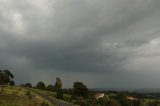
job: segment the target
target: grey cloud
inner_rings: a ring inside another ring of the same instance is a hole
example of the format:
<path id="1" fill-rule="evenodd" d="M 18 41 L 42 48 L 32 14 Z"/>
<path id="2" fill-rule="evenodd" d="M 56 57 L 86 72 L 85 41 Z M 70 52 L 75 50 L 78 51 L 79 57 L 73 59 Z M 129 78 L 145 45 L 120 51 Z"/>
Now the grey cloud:
<path id="1" fill-rule="evenodd" d="M 141 51 L 148 46 L 153 39 L 159 38 L 159 25 L 160 27 L 159 19 L 160 15 L 159 0 L 117 0 L 99 0 L 101 1 L 93 0 L 68 0 L 54 1 L 50 0 L 42 1 L 44 0 L 27 1 L 17 0 L 13 2 L 9 0 L 2 0 L 0 3 L 0 33 L 0 63 L 2 68 L 8 67 L 14 70 L 17 76 L 17 80 L 21 79 L 26 80 L 34 79 L 32 73 L 40 73 L 35 80 L 44 79 L 43 75 L 44 73 L 56 76 L 57 75 L 62 75 L 62 79 L 66 78 L 65 76 L 59 73 L 64 73 L 68 76 L 72 75 L 81 75 L 77 78 L 75 78 L 65 83 L 70 83 L 74 80 L 80 80 L 81 77 L 85 76 L 86 83 L 92 83 L 91 86 L 105 86 L 96 84 L 96 82 L 105 81 L 105 76 L 109 77 L 109 86 L 118 87 L 111 83 L 116 82 L 115 77 L 119 80 L 123 77 L 128 75 L 129 77 L 133 72 L 136 76 L 137 70 L 135 73 L 133 60 L 139 58 Z M 92 80 L 87 79 L 87 76 L 91 76 L 95 80 L 95 84 L 93 84 Z M 129 83 L 132 82 L 136 84 L 134 81 L 128 81 L 126 86 L 130 87 Z M 126 81 L 123 78 L 120 82 Z M 102 75 L 104 79 L 99 79 Z M 52 78 L 47 78 L 45 81 L 49 80 Z M 131 69 L 131 73 L 127 71 Z M 124 86 L 118 84 L 119 87 Z M 24 76 L 22 79 L 20 75 Z M 133 79 L 137 77 L 133 77 Z"/>

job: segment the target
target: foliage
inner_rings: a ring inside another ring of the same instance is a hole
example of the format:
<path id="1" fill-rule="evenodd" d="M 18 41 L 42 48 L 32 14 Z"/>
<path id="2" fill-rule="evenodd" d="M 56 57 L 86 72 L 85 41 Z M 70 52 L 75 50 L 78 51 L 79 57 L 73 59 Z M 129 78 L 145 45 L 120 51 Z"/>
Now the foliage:
<path id="1" fill-rule="evenodd" d="M 58 89 L 62 89 L 62 83 L 61 79 L 57 77 L 56 80 L 55 87 L 56 91 Z"/>
<path id="2" fill-rule="evenodd" d="M 37 88 L 40 89 L 45 90 L 46 86 L 45 86 L 44 82 L 38 82 L 37 84 Z"/>
<path id="3" fill-rule="evenodd" d="M 127 94 L 121 93 L 117 95 L 117 98 L 119 102 L 122 106 L 128 106 L 129 104 L 129 102 L 126 95 Z"/>
<path id="4" fill-rule="evenodd" d="M 72 103 L 77 104 L 81 106 L 160 106 L 160 94 L 156 93 L 157 94 L 153 94 L 147 93 L 149 94 L 143 94 L 131 92 L 114 92 L 116 91 L 105 92 L 107 95 L 102 98 L 97 99 L 94 97 L 96 93 L 99 93 L 97 91 L 93 91 L 88 89 L 86 85 L 85 85 L 81 82 L 76 82 L 73 84 L 73 88 L 66 89 L 62 89 L 62 82 L 60 78 L 56 78 L 56 80 L 55 85 L 48 85 L 47 88 L 43 82 L 38 82 L 36 87 L 34 88 L 39 88 L 36 90 L 42 91 L 48 96 L 56 97 L 56 98 L 60 99 L 64 99 L 64 100 Z M 25 101 L 27 100 L 27 102 L 32 104 L 33 105 L 28 104 L 31 106 L 47 106 L 51 105 L 47 102 L 46 101 L 40 102 L 39 101 L 38 99 L 37 101 L 34 95 L 30 90 L 26 90 L 24 91 L 23 88 L 19 88 L 15 90 L 14 89 L 15 84 L 13 80 L 14 77 L 12 73 L 8 70 L 0 70 L 0 84 L 2 87 L 0 94 L 0 102 L 0 106 L 2 105 L 3 106 L 4 104 L 9 102 L 4 99 L 9 98 L 9 100 L 13 100 L 12 99 L 15 101 L 19 100 L 24 102 Z M 32 84 L 31 83 L 27 83 L 22 86 L 32 88 Z M 10 87 L 13 89 L 10 91 L 6 91 L 6 87 L 7 88 Z M 11 104 L 15 106 L 21 106 L 15 102 Z M 135 97 L 135 99 L 129 99 L 129 96 Z M 5 98 L 1 98 L 4 96 L 4 92 L 6 92 L 7 93 L 5 94 Z M 9 84 L 10 86 L 4 87 L 4 85 L 8 85 Z M 20 99 L 24 99 L 25 97 L 25 100 L 24 101 Z M 22 92 L 25 92 L 24 95 Z M 51 91 L 53 92 L 48 92 Z M 19 99 L 14 99 L 17 98 Z M 31 103 L 33 102 L 34 104 Z"/>
<path id="5" fill-rule="evenodd" d="M 88 106 L 89 104 L 88 105 L 85 99 L 82 98 L 84 97 L 77 97 L 75 103 L 76 104 L 80 105 L 81 106 Z"/>
<path id="6" fill-rule="evenodd" d="M 141 102 L 139 99 L 137 100 L 132 101 L 132 104 L 131 102 L 132 106 L 140 106 Z"/>
<path id="7" fill-rule="evenodd" d="M 67 88 L 69 89 L 66 88 L 62 89 L 62 92 L 65 94 L 69 95 L 73 95 L 73 89 L 69 88 Z"/>
<path id="8" fill-rule="evenodd" d="M 15 86 L 15 82 L 13 81 L 14 80 L 10 81 L 9 85 L 11 86 Z"/>
<path id="9" fill-rule="evenodd" d="M 109 102 L 108 100 L 107 106 L 121 106 L 118 101 L 114 100 L 110 100 Z"/>
<path id="10" fill-rule="evenodd" d="M 1 103 L 0 106 L 41 106 L 41 103 L 44 101 L 46 101 L 48 104 L 49 102 L 44 99 L 44 98 L 29 90 L 22 87 L 10 86 L 6 86 L 5 88 L 4 86 L 3 92 L 0 92 L 0 99 Z M 29 96 L 31 96 L 31 100 L 30 98 Z M 52 106 L 51 104 L 48 106 Z"/>
<path id="11" fill-rule="evenodd" d="M 27 94 L 28 99 L 32 99 L 32 95 L 31 95 L 30 91 L 27 91 L 26 96 Z"/>
<path id="12" fill-rule="evenodd" d="M 55 87 L 52 85 L 48 85 L 46 89 L 46 90 L 51 91 L 55 91 Z"/>
<path id="13" fill-rule="evenodd" d="M 150 106 L 160 106 L 160 101 L 156 100 L 152 101 L 149 101 L 148 104 Z"/>
<path id="14" fill-rule="evenodd" d="M 12 73 L 8 70 L 0 70 L 0 85 L 8 85 L 10 83 L 11 79 L 15 78 L 14 77 Z"/>
<path id="15" fill-rule="evenodd" d="M 3 103 L 0 99 L 0 104 L 2 104 Z"/>
<path id="16" fill-rule="evenodd" d="M 88 95 L 88 88 L 85 86 L 87 85 L 85 85 L 81 82 L 75 82 L 73 86 L 73 96 L 82 97 L 87 97 Z"/>
<path id="17" fill-rule="evenodd" d="M 56 78 L 55 88 L 56 92 L 56 97 L 59 99 L 63 99 L 62 85 L 62 82 L 60 78 Z"/>
<path id="18" fill-rule="evenodd" d="M 48 106 L 50 105 L 46 102 L 44 100 L 41 104 L 41 106 Z"/>
<path id="19" fill-rule="evenodd" d="M 27 83 L 23 85 L 25 87 L 32 88 L 32 84 L 31 83 Z"/>
<path id="20" fill-rule="evenodd" d="M 59 99 L 63 99 L 63 96 L 62 89 L 57 89 L 56 92 L 56 97 Z"/>

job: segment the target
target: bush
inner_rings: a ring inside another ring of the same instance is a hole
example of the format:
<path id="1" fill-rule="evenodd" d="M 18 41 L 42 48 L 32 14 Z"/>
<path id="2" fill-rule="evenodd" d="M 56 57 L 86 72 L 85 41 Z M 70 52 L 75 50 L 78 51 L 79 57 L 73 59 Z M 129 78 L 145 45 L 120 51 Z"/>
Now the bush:
<path id="1" fill-rule="evenodd" d="M 27 91 L 26 96 L 27 94 L 28 99 L 32 99 L 32 95 L 31 95 L 30 91 Z"/>
<path id="2" fill-rule="evenodd" d="M 62 89 L 57 89 L 56 92 L 56 98 L 59 99 L 63 99 L 63 96 Z"/>
<path id="3" fill-rule="evenodd" d="M 88 97 L 88 93 L 89 93 L 87 86 L 85 85 L 81 82 L 75 82 L 73 86 L 73 96 L 78 97 L 84 97 L 84 98 Z"/>
<path id="4" fill-rule="evenodd" d="M 71 102 L 72 98 L 71 100 L 71 96 L 65 95 L 63 98 L 63 100 L 70 102 Z"/>
<path id="5" fill-rule="evenodd" d="M 41 106 L 48 106 L 50 105 L 46 102 L 44 100 L 41 104 Z"/>
<path id="6" fill-rule="evenodd" d="M 43 83 L 45 82 L 38 82 L 37 84 L 37 88 L 40 89 L 45 90 L 46 88 L 45 84 Z"/>
<path id="7" fill-rule="evenodd" d="M 0 101 L 0 104 L 2 104 L 2 101 Z"/>
<path id="8" fill-rule="evenodd" d="M 81 106 L 87 106 L 87 104 L 85 100 L 84 101 L 83 97 L 77 97 L 75 104 L 77 104 Z"/>
<path id="9" fill-rule="evenodd" d="M 24 84 L 25 87 L 32 88 L 32 84 L 31 83 L 28 83 Z"/>
<path id="10" fill-rule="evenodd" d="M 15 82 L 14 81 L 10 81 L 9 85 L 11 86 L 15 86 Z"/>

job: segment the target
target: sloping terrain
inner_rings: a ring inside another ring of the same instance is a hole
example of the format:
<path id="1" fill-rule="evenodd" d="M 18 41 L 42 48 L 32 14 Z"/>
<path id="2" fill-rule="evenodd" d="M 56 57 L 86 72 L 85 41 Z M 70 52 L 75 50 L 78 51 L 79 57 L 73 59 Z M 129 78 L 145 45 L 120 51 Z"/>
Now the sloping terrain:
<path id="1" fill-rule="evenodd" d="M 40 96 L 34 92 L 31 91 L 24 88 L 18 87 L 11 87 L 10 86 L 6 87 L 0 88 L 0 106 L 53 106 L 53 103 L 51 103 L 44 98 Z"/>
<path id="2" fill-rule="evenodd" d="M 61 100 L 55 98 L 56 93 L 54 92 L 47 91 L 43 90 L 33 89 L 29 89 L 32 91 L 36 93 L 47 100 L 51 103 L 55 104 L 57 106 L 76 106 L 74 104 Z M 64 94 L 64 96 L 65 96 L 65 95 Z"/>

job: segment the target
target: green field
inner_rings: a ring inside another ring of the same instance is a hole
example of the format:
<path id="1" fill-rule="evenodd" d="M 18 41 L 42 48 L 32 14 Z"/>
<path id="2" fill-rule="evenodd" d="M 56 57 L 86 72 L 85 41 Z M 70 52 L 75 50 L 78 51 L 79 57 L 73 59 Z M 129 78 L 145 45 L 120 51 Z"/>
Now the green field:
<path id="1" fill-rule="evenodd" d="M 19 87 L 12 87 L 8 86 L 6 87 L 0 88 L 0 106 L 52 106 L 54 105 L 50 105 L 52 104 L 50 103 L 42 97 L 31 91 L 27 89 Z"/>

